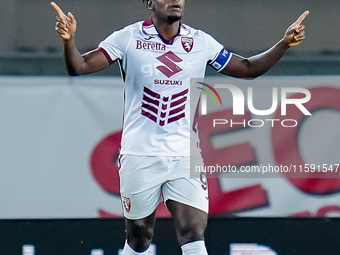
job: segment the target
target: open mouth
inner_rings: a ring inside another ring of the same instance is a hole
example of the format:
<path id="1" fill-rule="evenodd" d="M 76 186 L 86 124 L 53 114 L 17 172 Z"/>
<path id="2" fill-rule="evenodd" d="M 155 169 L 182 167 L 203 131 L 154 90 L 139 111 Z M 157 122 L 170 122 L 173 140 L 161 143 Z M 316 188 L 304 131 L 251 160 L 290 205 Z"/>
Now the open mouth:
<path id="1" fill-rule="evenodd" d="M 181 5 L 177 4 L 170 6 L 170 8 L 181 9 Z"/>

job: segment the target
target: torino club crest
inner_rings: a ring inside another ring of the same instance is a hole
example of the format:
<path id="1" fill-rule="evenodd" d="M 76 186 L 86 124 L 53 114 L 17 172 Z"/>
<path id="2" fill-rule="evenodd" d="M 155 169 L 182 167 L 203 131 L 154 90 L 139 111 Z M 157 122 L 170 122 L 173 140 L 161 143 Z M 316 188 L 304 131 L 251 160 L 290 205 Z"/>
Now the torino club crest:
<path id="1" fill-rule="evenodd" d="M 131 203 L 130 198 L 126 197 L 127 196 L 122 196 L 122 200 L 124 207 L 127 212 L 129 212 L 131 208 Z"/>
<path id="2" fill-rule="evenodd" d="M 191 51 L 193 47 L 194 41 L 193 37 L 188 37 L 182 36 L 181 38 L 181 42 L 184 49 L 185 50 L 188 52 L 190 52 Z"/>

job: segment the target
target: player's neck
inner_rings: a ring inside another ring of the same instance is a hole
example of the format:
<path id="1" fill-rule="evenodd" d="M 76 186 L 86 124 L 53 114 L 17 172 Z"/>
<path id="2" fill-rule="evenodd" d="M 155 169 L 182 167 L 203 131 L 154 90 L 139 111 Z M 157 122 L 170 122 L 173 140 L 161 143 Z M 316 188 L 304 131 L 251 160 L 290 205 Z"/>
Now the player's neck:
<path id="1" fill-rule="evenodd" d="M 173 38 L 177 35 L 178 35 L 180 26 L 180 20 L 173 22 L 172 22 L 165 20 L 160 19 L 154 16 L 153 15 L 152 19 L 155 26 L 158 32 L 163 38 L 167 40 L 171 40 Z"/>

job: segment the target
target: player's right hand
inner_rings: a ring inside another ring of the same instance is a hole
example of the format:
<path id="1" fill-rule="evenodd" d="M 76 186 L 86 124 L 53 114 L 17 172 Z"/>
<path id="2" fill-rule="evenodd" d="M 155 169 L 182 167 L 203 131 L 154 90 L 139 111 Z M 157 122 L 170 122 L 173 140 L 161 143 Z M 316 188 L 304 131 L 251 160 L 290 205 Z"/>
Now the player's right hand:
<path id="1" fill-rule="evenodd" d="M 51 2 L 52 7 L 56 10 L 57 14 L 56 20 L 57 18 L 57 20 L 55 28 L 56 31 L 62 39 L 67 41 L 74 37 L 76 29 L 76 23 L 77 23 L 73 15 L 72 15 L 69 11 L 67 17 L 55 2 Z"/>
<path id="2" fill-rule="evenodd" d="M 293 47 L 299 45 L 305 38 L 305 32 L 304 30 L 305 26 L 301 24 L 306 17 L 309 13 L 309 11 L 305 11 L 287 30 L 284 37 L 284 41 L 289 47 Z"/>

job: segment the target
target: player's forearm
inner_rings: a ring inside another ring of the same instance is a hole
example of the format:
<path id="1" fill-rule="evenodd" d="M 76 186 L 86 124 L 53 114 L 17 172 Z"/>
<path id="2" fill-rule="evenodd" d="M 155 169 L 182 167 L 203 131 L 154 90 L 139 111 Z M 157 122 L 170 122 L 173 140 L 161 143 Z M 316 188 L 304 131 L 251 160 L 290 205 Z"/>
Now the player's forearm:
<path id="1" fill-rule="evenodd" d="M 247 59 L 248 63 L 248 70 L 247 74 L 245 78 L 255 78 L 265 73 L 271 69 L 282 57 L 285 53 L 289 47 L 283 40 L 280 40 L 279 42 L 272 47 L 266 51 L 260 54 L 251 57 Z"/>
<path id="2" fill-rule="evenodd" d="M 83 57 L 77 49 L 74 43 L 74 39 L 69 39 L 71 40 L 64 40 L 64 59 L 66 67 L 66 69 L 69 75 L 74 76 L 86 74 L 86 70 L 84 70 L 84 66 L 85 62 Z"/>

